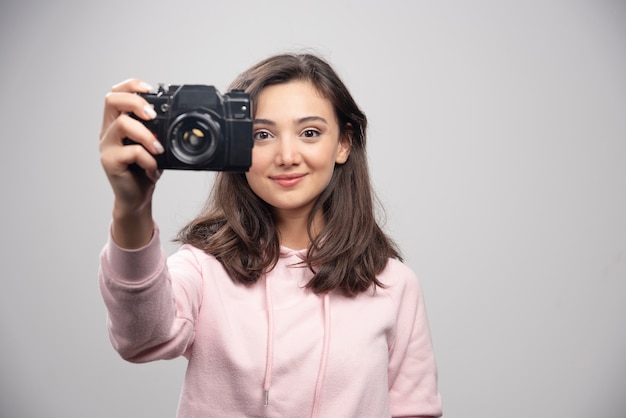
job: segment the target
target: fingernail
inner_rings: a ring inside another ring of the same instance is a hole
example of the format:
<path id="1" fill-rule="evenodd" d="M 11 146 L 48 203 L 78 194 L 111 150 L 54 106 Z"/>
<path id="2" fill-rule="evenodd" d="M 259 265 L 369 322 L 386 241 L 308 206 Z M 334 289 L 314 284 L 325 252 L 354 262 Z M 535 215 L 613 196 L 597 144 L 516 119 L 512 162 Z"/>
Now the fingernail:
<path id="1" fill-rule="evenodd" d="M 143 108 L 145 116 L 151 119 L 154 119 L 156 116 L 156 112 L 152 106 L 153 105 L 148 104 Z"/>
<path id="2" fill-rule="evenodd" d="M 164 149 L 161 143 L 158 140 L 153 142 L 153 146 L 154 150 L 157 154 L 162 154 L 164 151 Z"/>

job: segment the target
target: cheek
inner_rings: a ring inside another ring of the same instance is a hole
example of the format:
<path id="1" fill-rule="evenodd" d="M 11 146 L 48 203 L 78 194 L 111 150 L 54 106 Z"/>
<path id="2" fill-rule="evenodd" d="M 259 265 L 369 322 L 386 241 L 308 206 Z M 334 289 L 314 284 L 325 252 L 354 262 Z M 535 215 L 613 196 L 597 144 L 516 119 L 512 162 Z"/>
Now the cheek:
<path id="1" fill-rule="evenodd" d="M 252 159 L 251 166 L 248 173 L 258 173 L 265 170 L 268 165 L 268 157 L 267 152 L 263 152 L 263 150 L 255 146 L 252 151 Z"/>
<path id="2" fill-rule="evenodd" d="M 246 174 L 246 178 L 249 186 L 253 193 L 259 197 L 263 198 L 263 189 L 262 184 L 260 180 L 260 175 L 252 171 L 252 167 Z"/>
<path id="3" fill-rule="evenodd" d="M 258 182 L 265 172 L 267 167 L 267 155 L 264 154 L 266 153 L 260 152 L 257 148 L 253 148 L 252 157 L 252 163 L 249 169 L 245 174 L 248 182 L 253 189 L 254 190 Z"/>
<path id="4" fill-rule="evenodd" d="M 311 163 L 313 164 L 320 170 L 331 171 L 331 173 L 334 169 L 338 153 L 338 147 L 331 145 L 318 150 L 313 156 L 312 154 Z"/>

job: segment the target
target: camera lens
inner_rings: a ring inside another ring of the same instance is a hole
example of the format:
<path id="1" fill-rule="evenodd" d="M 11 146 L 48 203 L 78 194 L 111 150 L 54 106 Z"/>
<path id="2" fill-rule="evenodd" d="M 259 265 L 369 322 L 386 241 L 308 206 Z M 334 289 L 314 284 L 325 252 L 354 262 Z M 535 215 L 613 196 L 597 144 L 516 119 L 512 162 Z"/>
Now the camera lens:
<path id="1" fill-rule="evenodd" d="M 220 133 L 220 126 L 208 113 L 194 112 L 188 112 L 177 117 L 171 126 L 169 138 L 173 155 L 182 162 L 188 165 L 197 166 L 205 163 L 211 160 L 215 153 Z"/>
<path id="2" fill-rule="evenodd" d="M 197 154 L 202 152 L 207 145 L 206 130 L 198 127 L 193 127 L 188 130 L 184 130 L 180 136 L 181 141 L 180 142 L 182 148 L 190 154 Z"/>

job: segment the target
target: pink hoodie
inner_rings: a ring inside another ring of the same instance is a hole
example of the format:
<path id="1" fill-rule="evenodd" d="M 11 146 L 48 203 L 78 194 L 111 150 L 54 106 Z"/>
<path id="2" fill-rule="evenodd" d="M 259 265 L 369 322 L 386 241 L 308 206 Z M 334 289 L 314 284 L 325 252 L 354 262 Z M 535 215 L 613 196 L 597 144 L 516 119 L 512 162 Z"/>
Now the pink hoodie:
<path id="1" fill-rule="evenodd" d="M 233 282 L 216 259 L 200 250 L 186 245 L 167 259 L 160 246 L 159 233 L 157 229 L 153 240 L 144 248 L 132 251 L 121 249 L 110 239 L 101 256 L 100 280 L 103 297 L 109 313 L 109 333 L 113 345 L 123 358 L 133 362 L 144 362 L 184 355 L 189 362 L 178 410 L 178 417 L 267 417 L 296 418 L 300 417 L 363 418 L 441 416 L 441 401 L 437 387 L 437 374 L 425 309 L 418 280 L 410 269 L 398 261 L 391 260 L 378 279 L 387 286 L 349 298 L 337 292 L 319 296 L 302 287 L 312 277 L 308 268 L 292 266 L 302 260 L 304 252 L 282 248 L 277 267 L 254 285 L 246 286 Z"/>

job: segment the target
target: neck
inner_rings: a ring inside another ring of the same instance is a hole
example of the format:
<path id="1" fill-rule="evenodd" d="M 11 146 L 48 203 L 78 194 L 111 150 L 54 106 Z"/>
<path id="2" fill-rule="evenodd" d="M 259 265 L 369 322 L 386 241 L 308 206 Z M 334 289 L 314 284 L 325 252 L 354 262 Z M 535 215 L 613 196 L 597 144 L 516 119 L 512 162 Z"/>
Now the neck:
<path id="1" fill-rule="evenodd" d="M 308 214 L 297 214 L 280 212 L 275 214 L 276 218 L 276 225 L 281 245 L 295 250 L 306 249 L 310 244 L 310 238 L 307 229 Z M 312 234 L 314 238 L 321 228 L 322 222 L 322 217 L 319 213 L 315 218 L 312 227 Z"/>

